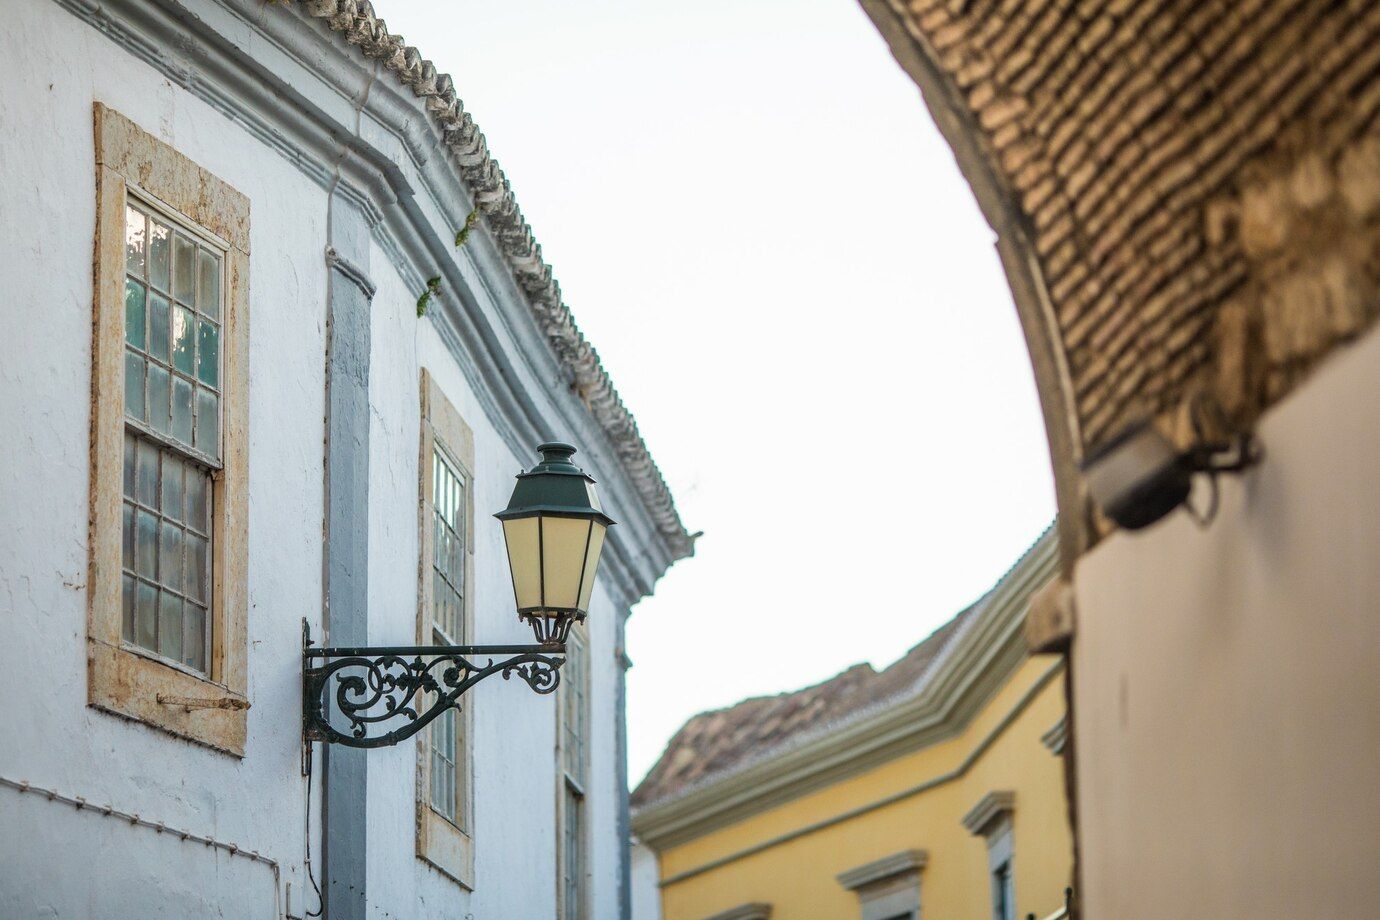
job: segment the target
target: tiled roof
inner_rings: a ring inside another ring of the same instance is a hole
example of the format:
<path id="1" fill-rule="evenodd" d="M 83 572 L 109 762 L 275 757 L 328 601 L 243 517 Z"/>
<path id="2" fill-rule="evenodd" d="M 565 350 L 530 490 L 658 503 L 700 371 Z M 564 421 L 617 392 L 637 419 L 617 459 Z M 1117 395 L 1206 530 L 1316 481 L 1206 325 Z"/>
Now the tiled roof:
<path id="1" fill-rule="evenodd" d="M 390 33 L 368 0 L 306 0 L 306 12 L 323 21 L 367 58 L 378 61 L 422 100 L 453 158 L 453 165 L 470 190 L 478 208 L 529 303 L 533 317 L 556 356 L 571 374 L 572 386 L 606 434 L 663 536 L 677 558 L 690 554 L 693 543 L 677 513 L 669 489 L 648 450 L 633 417 L 620 398 L 592 346 L 584 338 L 562 298 L 560 287 L 517 203 L 509 183 L 497 161 L 490 155 L 485 137 L 457 97 L 452 80 L 399 35 Z"/>
<path id="2" fill-rule="evenodd" d="M 726 709 L 703 713 L 690 719 L 673 737 L 662 756 L 632 794 L 632 807 L 641 808 L 708 784 L 879 705 L 912 694 L 975 604 L 952 619 L 880 673 L 867 663 L 857 664 L 822 683 L 789 693 L 749 699 Z"/>

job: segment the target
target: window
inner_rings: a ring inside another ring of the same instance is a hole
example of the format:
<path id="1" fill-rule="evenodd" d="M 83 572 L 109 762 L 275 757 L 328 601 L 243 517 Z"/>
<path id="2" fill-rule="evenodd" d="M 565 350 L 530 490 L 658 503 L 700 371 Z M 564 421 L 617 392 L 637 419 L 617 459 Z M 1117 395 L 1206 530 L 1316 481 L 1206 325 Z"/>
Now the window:
<path id="1" fill-rule="evenodd" d="M 974 835 L 984 837 L 987 843 L 990 896 L 993 920 L 1016 920 L 1016 910 L 1013 871 L 1013 838 L 1014 792 L 1000 790 L 987 793 L 963 818 L 963 825 Z"/>
<path id="2" fill-rule="evenodd" d="M 248 201 L 235 190 L 118 114 L 97 103 L 95 110 L 98 207 L 93 370 L 88 702 L 95 706 L 236 755 L 243 754 L 246 700 L 246 530 Z"/>
<path id="3" fill-rule="evenodd" d="M 423 644 L 466 645 L 472 633 L 473 606 L 469 588 L 473 570 L 473 510 L 470 499 L 474 461 L 473 434 L 428 370 L 421 371 L 421 416 L 419 529 L 418 642 Z M 473 887 L 472 764 L 469 748 L 471 717 L 467 706 L 442 713 L 418 739 L 417 855 L 465 887 Z"/>
<path id="4" fill-rule="evenodd" d="M 921 873 L 927 863 L 927 852 L 923 850 L 906 850 L 870 862 L 835 876 L 838 882 L 846 889 L 855 893 L 858 899 L 860 920 L 917 920 L 920 915 L 920 897 Z"/>
<path id="5" fill-rule="evenodd" d="M 122 558 L 122 641 L 204 674 L 210 655 L 212 618 L 207 615 L 212 581 L 212 499 L 214 476 L 222 468 L 219 435 L 219 360 L 222 253 L 129 194 L 125 214 L 125 330 Z"/>
<path id="6" fill-rule="evenodd" d="M 558 902 L 560 920 L 583 920 L 586 916 L 586 827 L 585 802 L 588 767 L 588 644 L 583 625 L 577 624 L 571 630 L 567 643 L 566 661 L 562 668 L 558 706 L 559 789 L 557 854 Z"/>

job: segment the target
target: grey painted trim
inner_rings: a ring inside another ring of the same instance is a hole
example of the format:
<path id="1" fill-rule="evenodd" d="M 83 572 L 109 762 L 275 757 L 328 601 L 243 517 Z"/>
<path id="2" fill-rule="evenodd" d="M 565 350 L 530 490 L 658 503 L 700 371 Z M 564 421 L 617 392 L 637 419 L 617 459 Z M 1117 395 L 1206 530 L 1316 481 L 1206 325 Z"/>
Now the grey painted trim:
<path id="1" fill-rule="evenodd" d="M 739 905 L 706 918 L 704 920 L 770 920 L 772 912 L 772 905 L 764 902 L 752 902 Z"/>
<path id="2" fill-rule="evenodd" d="M 337 271 L 348 281 L 356 286 L 364 295 L 366 299 L 372 300 L 377 291 L 377 285 L 370 279 L 365 271 L 351 260 L 341 256 L 332 246 L 327 246 L 325 252 L 325 258 L 328 265 Z"/>
<path id="3" fill-rule="evenodd" d="M 1049 668 L 1022 696 L 1011 709 L 954 769 L 882 798 L 785 833 L 661 880 L 658 887 L 664 888 L 814 833 L 857 818 L 962 778 L 1012 724 L 1038 695 L 1064 668 L 1064 662 L 1060 660 Z"/>
<path id="4" fill-rule="evenodd" d="M 452 246 L 454 230 L 473 207 L 472 197 L 441 150 L 441 140 L 428 119 L 425 101 L 403 93 L 395 80 L 380 80 L 365 97 L 364 88 L 372 82 L 371 64 L 329 28 L 288 4 L 268 6 L 254 0 L 54 0 L 176 84 L 230 119 L 313 181 L 359 209 L 378 244 L 404 280 L 419 292 L 426 277 L 442 275 L 442 297 L 428 315 L 472 388 L 485 413 L 521 463 L 536 444 L 557 435 L 580 444 L 601 481 L 601 495 L 620 523 L 606 538 L 605 583 L 626 607 L 650 593 L 656 580 L 683 552 L 672 546 L 658 528 L 616 446 L 565 382 L 567 374 L 534 322 L 525 297 L 490 232 L 480 227 L 461 251 Z M 357 119 L 368 129 L 357 136 Z"/>
<path id="5" fill-rule="evenodd" d="M 370 417 L 369 396 L 371 324 L 369 290 L 355 278 L 367 279 L 369 227 L 361 212 L 348 201 L 332 195 L 328 210 L 328 234 L 337 257 L 327 277 L 326 476 L 327 539 L 323 551 L 326 562 L 326 642 L 341 645 L 368 645 L 368 530 Z M 324 744 L 323 860 L 325 917 L 329 920 L 364 920 L 367 909 L 367 797 L 368 751 Z M 352 266 L 353 278 L 341 266 Z"/>
<path id="6" fill-rule="evenodd" d="M 999 825 L 1010 816 L 1015 806 L 1015 792 L 1007 790 L 996 790 L 987 792 L 960 821 L 972 835 L 990 837 L 999 829 Z"/>
<path id="7" fill-rule="evenodd" d="M 626 669 L 628 661 L 625 651 L 627 613 L 620 610 L 616 630 L 616 640 L 613 655 L 615 667 L 615 794 L 617 798 L 616 835 L 618 842 L 619 899 L 618 903 L 620 920 L 631 920 L 632 908 L 631 847 L 631 825 L 628 774 L 628 748 L 626 706 Z"/>
<path id="8" fill-rule="evenodd" d="M 1022 629 L 1031 596 L 1058 573 L 1058 538 L 1051 527 L 1002 579 L 957 633 L 911 695 L 887 701 L 841 723 L 826 726 L 816 735 L 729 774 L 715 777 L 676 796 L 642 806 L 633 814 L 633 828 L 638 837 L 657 849 L 681 843 L 872 768 L 901 755 L 958 735 L 1028 657 Z"/>
<path id="9" fill-rule="evenodd" d="M 1042 742 L 1054 755 L 1063 755 L 1067 738 L 1067 714 L 1065 714 L 1049 729 L 1041 737 Z"/>
<path id="10" fill-rule="evenodd" d="M 925 867 L 928 861 L 928 854 L 926 850 L 910 849 L 865 864 L 837 875 L 836 878 L 840 885 L 846 889 L 852 891 L 874 883 L 895 878 L 900 875 L 917 873 Z"/>

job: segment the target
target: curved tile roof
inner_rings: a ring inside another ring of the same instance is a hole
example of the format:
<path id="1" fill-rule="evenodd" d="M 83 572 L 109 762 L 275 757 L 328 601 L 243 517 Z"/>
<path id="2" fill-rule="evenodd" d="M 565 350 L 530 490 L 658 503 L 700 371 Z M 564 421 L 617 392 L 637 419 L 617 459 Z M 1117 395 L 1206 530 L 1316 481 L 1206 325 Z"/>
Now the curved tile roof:
<path id="1" fill-rule="evenodd" d="M 425 103 L 426 108 L 453 157 L 456 170 L 471 191 L 478 208 L 529 303 L 533 317 L 556 356 L 572 375 L 574 389 L 606 434 L 675 558 L 689 556 L 693 544 L 675 508 L 673 498 L 639 431 L 636 421 L 621 399 L 594 350 L 577 327 L 556 280 L 498 162 L 490 154 L 485 137 L 457 96 L 452 80 L 399 35 L 390 33 L 368 0 L 306 0 L 305 11 L 326 24 L 369 59 L 379 61 Z"/>

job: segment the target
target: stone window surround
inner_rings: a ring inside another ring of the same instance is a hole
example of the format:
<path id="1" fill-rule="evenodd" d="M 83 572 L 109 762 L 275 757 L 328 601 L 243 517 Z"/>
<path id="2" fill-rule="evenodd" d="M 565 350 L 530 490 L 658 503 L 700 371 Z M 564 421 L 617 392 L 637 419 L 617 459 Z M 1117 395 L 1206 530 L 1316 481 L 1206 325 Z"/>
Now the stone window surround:
<path id="1" fill-rule="evenodd" d="M 445 395 L 429 371 L 422 368 L 419 385 L 421 405 L 419 469 L 419 569 L 416 638 L 419 645 L 433 643 L 432 605 L 433 601 L 432 557 L 434 552 L 433 463 L 437 446 L 455 463 L 455 471 L 464 478 L 466 487 L 464 579 L 467 586 L 474 585 L 474 512 L 471 500 L 475 459 L 473 431 Z M 456 715 L 461 760 L 457 767 L 465 772 L 461 785 L 464 798 L 458 806 L 468 833 L 430 806 L 431 774 L 430 731 L 417 734 L 416 855 L 466 889 L 474 889 L 473 766 L 472 747 L 467 743 L 474 737 L 472 707 L 463 705 Z M 463 596 L 465 636 L 473 636 L 474 612 L 473 591 L 467 590 Z"/>
<path id="2" fill-rule="evenodd" d="M 1015 801 L 1015 793 L 1008 790 L 995 790 L 987 793 L 962 819 L 963 826 L 972 834 L 986 838 L 988 853 L 988 873 L 994 910 L 998 902 L 998 881 L 996 874 L 1001 867 L 1006 866 L 1008 875 L 1014 875 L 1013 856 L 1013 833 L 1012 829 Z"/>
<path id="3" fill-rule="evenodd" d="M 837 880 L 845 889 L 855 892 L 860 902 L 861 920 L 884 920 L 904 916 L 917 920 L 920 915 L 920 875 L 928 860 L 927 851 L 911 849 L 899 852 L 836 875 Z"/>
<path id="4" fill-rule="evenodd" d="M 88 585 L 88 706 L 137 721 L 237 757 L 243 756 L 247 731 L 247 529 L 249 200 L 245 196 L 122 115 L 97 102 L 93 106 L 97 206 L 94 260 L 91 427 L 90 534 Z M 221 347 L 223 467 L 213 478 L 211 645 L 206 674 L 193 673 L 151 656 L 121 639 L 121 518 L 124 423 L 124 245 L 126 200 L 130 189 L 225 245 L 224 310 Z"/>
<path id="5" fill-rule="evenodd" d="M 772 912 L 772 905 L 764 902 L 749 902 L 734 907 L 705 918 L 705 920 L 770 920 Z"/>
<path id="6" fill-rule="evenodd" d="M 556 710 L 556 762 L 557 766 L 556 825 L 557 917 L 567 917 L 565 882 L 567 799 L 572 796 L 580 802 L 582 812 L 588 789 L 590 751 L 587 734 L 582 740 L 583 758 L 576 766 L 581 776 L 572 775 L 567 761 L 566 736 L 567 701 L 576 681 L 583 680 L 583 716 L 581 728 L 587 733 L 590 727 L 589 708 L 589 662 L 591 658 L 591 646 L 587 628 L 584 623 L 574 623 L 568 638 L 567 662 L 559 689 Z M 589 915 L 588 856 L 588 821 L 581 819 L 582 827 L 577 829 L 578 863 L 582 876 L 576 883 L 579 901 L 575 915 L 583 920 Z M 582 656 L 583 669 L 572 667 L 577 656 Z"/>

